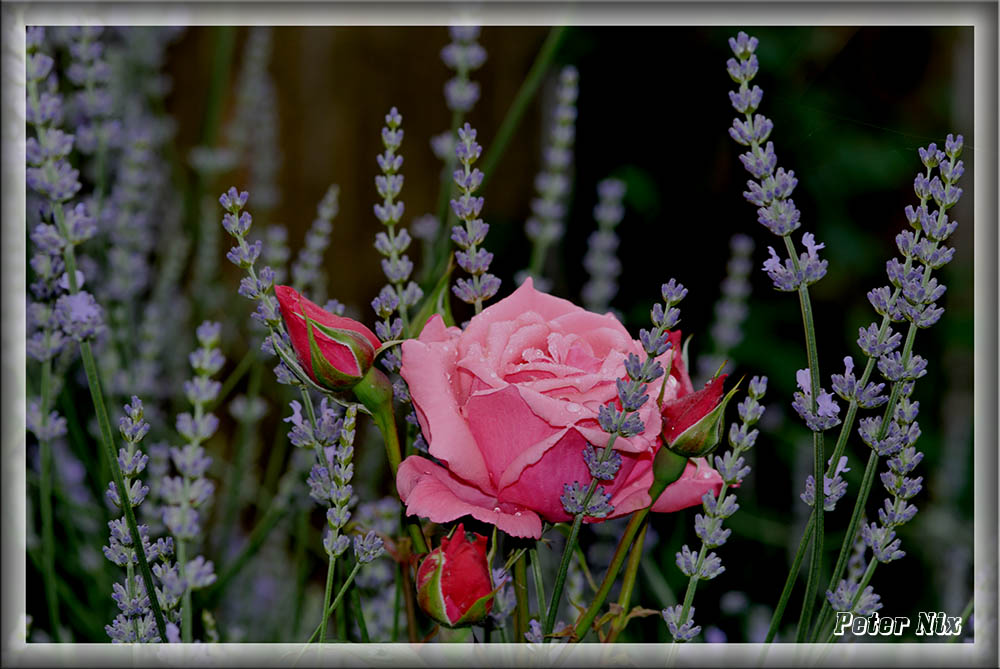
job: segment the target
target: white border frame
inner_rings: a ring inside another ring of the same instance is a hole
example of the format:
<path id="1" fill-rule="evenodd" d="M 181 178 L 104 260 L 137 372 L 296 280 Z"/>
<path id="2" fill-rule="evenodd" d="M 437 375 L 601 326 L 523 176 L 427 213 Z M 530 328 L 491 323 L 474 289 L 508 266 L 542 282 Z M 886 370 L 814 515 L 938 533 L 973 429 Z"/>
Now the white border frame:
<path id="1" fill-rule="evenodd" d="M 2 322 L 3 421 L 2 426 L 2 495 L 5 525 L 2 546 L 3 589 L 0 634 L 3 666 L 182 665 L 242 666 L 266 664 L 304 666 L 510 666 L 533 665 L 593 666 L 609 664 L 661 665 L 760 665 L 764 646 L 757 644 L 693 644 L 676 647 L 656 644 L 550 646 L 446 644 L 390 644 L 307 646 L 296 644 L 218 644 L 123 647 L 106 644 L 26 644 L 24 640 L 25 559 L 25 291 L 24 28 L 25 24 L 210 25 L 446 25 L 457 20 L 489 25 L 807 25 L 830 24 L 885 25 L 961 25 L 974 27 L 975 146 L 966 145 L 966 157 L 974 166 L 974 259 L 975 457 L 975 617 L 980 623 L 974 644 L 842 644 L 831 654 L 829 646 L 777 644 L 766 650 L 767 665 L 997 666 L 997 191 L 997 3 L 867 2 L 764 3 L 720 2 L 583 2 L 573 4 L 552 2 L 438 3 L 418 2 L 322 3 L 318 2 L 90 3 L 3 3 L 3 32 L 2 291 Z"/>

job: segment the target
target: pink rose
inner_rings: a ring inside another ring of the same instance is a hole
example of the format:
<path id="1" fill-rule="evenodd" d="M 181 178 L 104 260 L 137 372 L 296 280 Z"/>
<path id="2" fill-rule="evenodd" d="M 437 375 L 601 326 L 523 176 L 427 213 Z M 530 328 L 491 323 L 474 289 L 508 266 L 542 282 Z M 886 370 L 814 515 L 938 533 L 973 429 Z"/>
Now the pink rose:
<path id="1" fill-rule="evenodd" d="M 624 361 L 630 352 L 645 358 L 642 347 L 613 315 L 590 313 L 570 302 L 536 291 L 529 278 L 518 290 L 475 316 L 464 331 L 446 326 L 438 315 L 429 319 L 419 338 L 402 343 L 402 377 L 407 381 L 417 416 L 431 453 L 444 467 L 420 456 L 409 456 L 400 466 L 395 482 L 408 512 L 441 523 L 469 514 L 514 536 L 539 538 L 543 519 L 553 522 L 570 520 L 560 501 L 564 483 L 589 483 L 591 478 L 582 454 L 588 442 L 603 448 L 609 439 L 598 423 L 598 408 L 617 397 L 615 381 L 625 376 Z M 623 463 L 614 480 L 602 483 L 614 508 L 611 518 L 649 506 L 653 459 L 661 444 L 662 421 L 655 402 L 664 381 L 662 377 L 648 386 L 649 400 L 639 412 L 646 428 L 642 434 L 614 441 Z M 720 475 L 702 460 L 692 460 L 681 477 L 662 494 L 652 510 L 670 512 L 698 504 L 704 492 L 721 488 Z M 666 402 L 693 391 L 681 359 L 678 332 L 674 349 L 661 357 L 674 356 L 664 395 Z"/>

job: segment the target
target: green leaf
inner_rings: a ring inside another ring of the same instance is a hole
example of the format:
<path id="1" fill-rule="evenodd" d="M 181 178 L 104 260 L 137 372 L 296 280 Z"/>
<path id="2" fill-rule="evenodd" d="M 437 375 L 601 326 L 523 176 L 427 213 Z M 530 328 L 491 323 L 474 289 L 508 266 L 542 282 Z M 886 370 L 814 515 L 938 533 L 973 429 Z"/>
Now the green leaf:
<path id="1" fill-rule="evenodd" d="M 435 314 L 440 315 L 446 326 L 450 327 L 455 325 L 450 306 L 450 278 L 454 268 L 453 254 L 451 255 L 446 269 L 432 290 L 425 298 L 419 311 L 410 320 L 409 328 L 406 334 L 408 338 L 417 338 L 428 319 Z"/>

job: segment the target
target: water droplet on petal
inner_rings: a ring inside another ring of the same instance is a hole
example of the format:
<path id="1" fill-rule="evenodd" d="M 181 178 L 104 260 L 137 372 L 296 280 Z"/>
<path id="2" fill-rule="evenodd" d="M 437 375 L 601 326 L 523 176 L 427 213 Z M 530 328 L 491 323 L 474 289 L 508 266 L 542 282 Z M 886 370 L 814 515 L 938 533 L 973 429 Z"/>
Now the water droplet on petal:
<path id="1" fill-rule="evenodd" d="M 499 513 L 501 510 L 499 506 L 495 506 L 493 510 L 495 513 Z"/>
<path id="2" fill-rule="evenodd" d="M 581 410 L 581 406 L 579 404 L 570 402 L 566 407 L 567 411 L 573 413 L 577 413 Z"/>
<path id="3" fill-rule="evenodd" d="M 517 511 L 519 512 L 515 512 L 514 516 L 519 517 L 522 515 L 521 512 Z"/>

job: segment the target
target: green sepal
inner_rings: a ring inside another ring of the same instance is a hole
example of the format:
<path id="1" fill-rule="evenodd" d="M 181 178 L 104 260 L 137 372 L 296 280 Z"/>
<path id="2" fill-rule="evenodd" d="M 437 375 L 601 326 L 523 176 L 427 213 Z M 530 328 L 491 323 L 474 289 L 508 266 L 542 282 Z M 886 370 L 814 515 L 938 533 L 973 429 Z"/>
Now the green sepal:
<path id="1" fill-rule="evenodd" d="M 427 321 L 432 315 L 437 314 L 441 316 L 446 326 L 450 327 L 455 325 L 450 306 L 450 278 L 454 268 L 453 255 L 450 255 L 446 269 L 432 290 L 425 298 L 418 313 L 411 317 L 407 333 L 407 338 L 417 338 Z"/>
<path id="2" fill-rule="evenodd" d="M 447 609 L 444 599 L 441 583 L 441 577 L 443 570 L 444 554 L 432 552 L 423 560 L 435 560 L 436 565 L 430 578 L 418 588 L 418 600 L 422 609 L 432 618 L 440 624 L 451 627 L 446 614 Z"/>
<path id="3" fill-rule="evenodd" d="M 685 370 L 690 370 L 691 368 L 689 362 L 689 345 L 694 335 L 690 334 L 685 340 L 683 344 L 681 353 L 683 365 Z"/>
<path id="4" fill-rule="evenodd" d="M 474 602 L 462 617 L 448 626 L 455 627 L 472 624 L 482 620 L 487 614 L 486 606 L 494 597 L 500 588 L 498 587 L 493 590 Z"/>
<path id="5" fill-rule="evenodd" d="M 714 409 L 690 426 L 674 439 L 673 443 L 665 446 L 675 452 L 686 457 L 703 457 L 715 449 L 722 440 L 722 430 L 725 408 L 738 389 L 742 378 L 723 398 Z"/>
<path id="6" fill-rule="evenodd" d="M 653 466 L 654 488 L 660 483 L 664 488 L 679 479 L 683 473 L 688 461 L 686 456 L 676 453 L 667 448 L 660 448 L 657 454 L 654 458 Z"/>
<path id="7" fill-rule="evenodd" d="M 341 395 L 319 385 L 310 377 L 302 367 L 296 357 L 288 353 L 281 345 L 276 345 L 275 350 L 279 358 L 285 364 L 300 383 L 307 387 L 328 397 L 345 408 L 353 404 L 358 407 L 359 411 L 364 414 L 371 415 L 370 411 L 362 405 L 358 405 Z"/>

